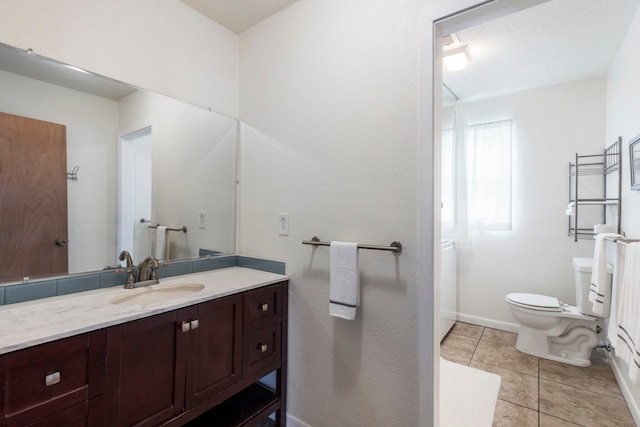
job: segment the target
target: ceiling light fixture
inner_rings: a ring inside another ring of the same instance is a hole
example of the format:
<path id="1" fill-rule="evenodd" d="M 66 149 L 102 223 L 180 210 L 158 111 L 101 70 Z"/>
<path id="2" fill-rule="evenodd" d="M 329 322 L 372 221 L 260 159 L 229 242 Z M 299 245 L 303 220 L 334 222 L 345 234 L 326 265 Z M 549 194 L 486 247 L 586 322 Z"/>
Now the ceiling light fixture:
<path id="1" fill-rule="evenodd" d="M 471 59 L 470 52 L 466 44 L 462 44 L 448 49 L 443 50 L 443 60 L 446 67 L 448 71 L 455 71 L 460 70 L 466 68 L 467 64 Z"/>

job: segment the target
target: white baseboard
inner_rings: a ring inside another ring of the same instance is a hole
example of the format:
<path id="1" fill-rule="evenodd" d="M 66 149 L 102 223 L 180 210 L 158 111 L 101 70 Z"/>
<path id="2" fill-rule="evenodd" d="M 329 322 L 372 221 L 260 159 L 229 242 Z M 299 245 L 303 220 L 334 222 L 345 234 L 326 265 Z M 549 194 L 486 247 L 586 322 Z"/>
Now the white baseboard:
<path id="1" fill-rule="evenodd" d="M 300 420 L 288 413 L 287 412 L 286 418 L 287 416 L 287 425 L 290 427 L 312 427 L 312 426 Z"/>
<path id="2" fill-rule="evenodd" d="M 627 382 L 627 376 L 623 372 L 617 358 L 612 353 L 608 353 L 608 358 L 616 379 L 627 404 L 627 405 L 636 424 L 640 426 L 640 408 Z"/>
<path id="3" fill-rule="evenodd" d="M 467 323 L 488 327 L 505 331 L 517 333 L 519 330 L 519 325 L 515 323 L 510 323 L 466 314 L 458 313 L 457 316 L 457 320 Z"/>

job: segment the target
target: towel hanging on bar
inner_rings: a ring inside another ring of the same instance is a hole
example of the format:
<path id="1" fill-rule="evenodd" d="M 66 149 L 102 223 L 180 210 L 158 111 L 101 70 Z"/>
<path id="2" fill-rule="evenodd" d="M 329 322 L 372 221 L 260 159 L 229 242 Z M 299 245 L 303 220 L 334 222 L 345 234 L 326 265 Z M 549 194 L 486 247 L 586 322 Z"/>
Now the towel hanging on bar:
<path id="1" fill-rule="evenodd" d="M 337 242 L 335 241 L 330 243 L 330 315 L 348 320 L 354 320 L 356 316 L 356 308 L 360 302 L 358 256 L 358 244 L 349 242 Z"/>
<path id="2" fill-rule="evenodd" d="M 394 241 L 388 246 L 375 245 L 361 244 L 357 244 L 357 249 L 368 249 L 388 251 L 394 252 L 398 254 L 402 252 L 402 244 L 398 241 Z M 308 240 L 303 240 L 302 244 L 306 245 L 323 246 L 330 246 L 330 242 L 326 242 L 322 241 L 315 235 L 312 239 Z"/>

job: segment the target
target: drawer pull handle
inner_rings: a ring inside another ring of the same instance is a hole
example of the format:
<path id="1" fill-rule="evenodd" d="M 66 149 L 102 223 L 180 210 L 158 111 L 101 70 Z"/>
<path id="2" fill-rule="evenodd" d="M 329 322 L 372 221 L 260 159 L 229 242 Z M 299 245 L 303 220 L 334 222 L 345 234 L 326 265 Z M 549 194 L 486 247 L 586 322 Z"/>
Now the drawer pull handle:
<path id="1" fill-rule="evenodd" d="M 266 303 L 264 303 L 260 305 L 260 310 L 264 312 L 268 311 L 269 307 L 270 306 Z"/>
<path id="2" fill-rule="evenodd" d="M 258 344 L 258 349 L 263 353 L 267 352 L 268 346 L 267 344 Z"/>
<path id="3" fill-rule="evenodd" d="M 186 321 L 182 321 L 180 325 L 180 329 L 182 333 L 188 332 L 191 328 L 191 323 Z"/>
<path id="4" fill-rule="evenodd" d="M 197 329 L 199 326 L 199 322 L 196 318 L 196 320 L 192 320 L 190 323 L 191 330 Z"/>
<path id="5" fill-rule="evenodd" d="M 46 386 L 50 386 L 56 384 L 60 382 L 61 378 L 60 372 L 56 372 L 46 375 L 45 380 L 45 382 Z"/>

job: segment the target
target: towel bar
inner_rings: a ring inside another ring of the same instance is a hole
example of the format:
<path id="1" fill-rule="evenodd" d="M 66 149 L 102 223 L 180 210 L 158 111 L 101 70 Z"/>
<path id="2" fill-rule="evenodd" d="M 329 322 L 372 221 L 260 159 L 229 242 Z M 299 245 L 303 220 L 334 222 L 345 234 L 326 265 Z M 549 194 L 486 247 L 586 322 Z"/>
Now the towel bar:
<path id="1" fill-rule="evenodd" d="M 605 240 L 611 241 L 619 244 L 626 245 L 630 243 L 640 242 L 640 239 L 629 239 L 622 237 L 617 237 L 619 238 L 613 237 L 604 237 Z"/>
<path id="2" fill-rule="evenodd" d="M 185 233 L 187 233 L 187 228 L 188 227 L 184 226 L 180 228 L 171 228 L 167 227 L 167 230 L 170 231 L 181 231 Z M 155 224 L 157 225 L 152 225 L 148 226 L 148 228 L 157 229 L 158 226 L 160 226 L 160 224 Z"/>
<path id="3" fill-rule="evenodd" d="M 376 250 L 391 251 L 399 254 L 402 250 L 402 245 L 399 241 L 394 241 L 388 246 L 387 246 L 360 244 L 357 245 L 359 249 L 371 249 Z M 311 240 L 303 240 L 302 244 L 308 245 L 321 246 L 330 246 L 330 242 L 325 242 L 321 241 L 318 237 L 314 236 Z"/>

